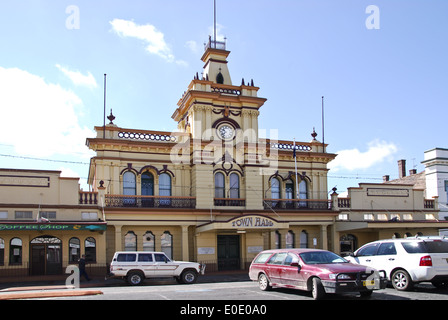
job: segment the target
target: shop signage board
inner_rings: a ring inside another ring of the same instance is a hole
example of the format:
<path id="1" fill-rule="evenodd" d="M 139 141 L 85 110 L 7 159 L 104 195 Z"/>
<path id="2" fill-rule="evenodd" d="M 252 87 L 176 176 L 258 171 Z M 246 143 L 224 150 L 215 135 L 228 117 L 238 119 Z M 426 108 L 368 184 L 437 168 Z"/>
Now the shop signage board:
<path id="1" fill-rule="evenodd" d="M 279 222 L 271 218 L 265 216 L 259 215 L 247 215 L 245 216 L 240 216 L 232 219 L 228 221 L 214 221 L 198 227 L 197 232 L 204 232 L 214 230 L 240 230 L 273 229 L 283 229 L 289 227 L 289 223 L 285 222 Z"/>
<path id="2" fill-rule="evenodd" d="M 0 231 L 39 231 L 43 230 L 56 231 L 74 231 L 78 230 L 101 231 L 106 231 L 106 224 L 97 225 L 99 224 L 53 224 L 49 223 L 45 224 L 35 224 L 0 224 Z"/>

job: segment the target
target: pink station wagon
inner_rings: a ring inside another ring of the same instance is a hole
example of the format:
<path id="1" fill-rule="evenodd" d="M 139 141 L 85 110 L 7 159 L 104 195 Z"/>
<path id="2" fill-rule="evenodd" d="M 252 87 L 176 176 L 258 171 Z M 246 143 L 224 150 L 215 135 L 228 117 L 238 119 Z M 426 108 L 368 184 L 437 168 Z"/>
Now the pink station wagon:
<path id="1" fill-rule="evenodd" d="M 249 271 L 249 276 L 251 280 L 258 281 L 260 289 L 264 291 L 269 290 L 273 287 L 283 287 L 311 291 L 314 299 L 323 299 L 326 293 L 355 293 L 359 292 L 362 296 L 370 296 L 374 290 L 383 289 L 386 287 L 386 279 L 384 273 L 368 267 L 351 263 L 338 255 L 330 251 L 315 249 L 278 249 L 262 251 L 258 254 L 251 264 Z"/>

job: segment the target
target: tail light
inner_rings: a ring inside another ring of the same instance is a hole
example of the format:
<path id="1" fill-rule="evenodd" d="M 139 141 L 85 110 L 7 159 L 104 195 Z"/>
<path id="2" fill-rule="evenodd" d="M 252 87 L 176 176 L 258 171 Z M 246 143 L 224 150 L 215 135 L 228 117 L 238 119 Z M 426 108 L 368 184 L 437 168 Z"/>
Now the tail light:
<path id="1" fill-rule="evenodd" d="M 431 256 L 428 255 L 426 256 L 421 257 L 419 266 L 432 266 L 432 261 Z"/>

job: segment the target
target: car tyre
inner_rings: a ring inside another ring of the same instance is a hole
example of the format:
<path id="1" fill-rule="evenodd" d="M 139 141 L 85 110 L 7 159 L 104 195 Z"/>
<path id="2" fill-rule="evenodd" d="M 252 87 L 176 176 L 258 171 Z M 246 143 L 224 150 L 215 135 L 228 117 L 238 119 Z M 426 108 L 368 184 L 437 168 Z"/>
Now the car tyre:
<path id="1" fill-rule="evenodd" d="M 312 295 L 315 300 L 320 300 L 324 298 L 325 296 L 325 291 L 321 281 L 319 278 L 316 277 L 312 279 Z"/>
<path id="2" fill-rule="evenodd" d="M 259 275 L 258 280 L 260 290 L 265 291 L 269 291 L 273 288 L 272 287 L 269 282 L 269 280 L 265 274 L 263 273 Z"/>
<path id="3" fill-rule="evenodd" d="M 127 281 L 130 285 L 135 286 L 140 285 L 143 283 L 144 279 L 144 277 L 142 273 L 140 272 L 130 272 L 127 277 Z"/>
<path id="4" fill-rule="evenodd" d="M 195 284 L 198 278 L 198 274 L 196 271 L 192 270 L 185 270 L 181 275 L 180 280 L 182 283 L 187 284 Z"/>
<path id="5" fill-rule="evenodd" d="M 409 275 L 405 270 L 397 270 L 392 274 L 391 279 L 393 287 L 397 290 L 402 291 L 408 291 L 412 289 L 413 288 L 413 284 L 412 280 Z"/>

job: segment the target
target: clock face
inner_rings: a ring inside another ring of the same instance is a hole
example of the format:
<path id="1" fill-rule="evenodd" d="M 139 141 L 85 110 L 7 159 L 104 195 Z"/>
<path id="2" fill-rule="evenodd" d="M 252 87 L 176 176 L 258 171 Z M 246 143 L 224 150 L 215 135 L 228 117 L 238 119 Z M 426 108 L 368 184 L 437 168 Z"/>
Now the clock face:
<path id="1" fill-rule="evenodd" d="M 228 139 L 232 138 L 234 134 L 234 130 L 231 126 L 226 124 L 219 127 L 218 132 L 219 130 L 219 135 L 224 139 Z"/>

